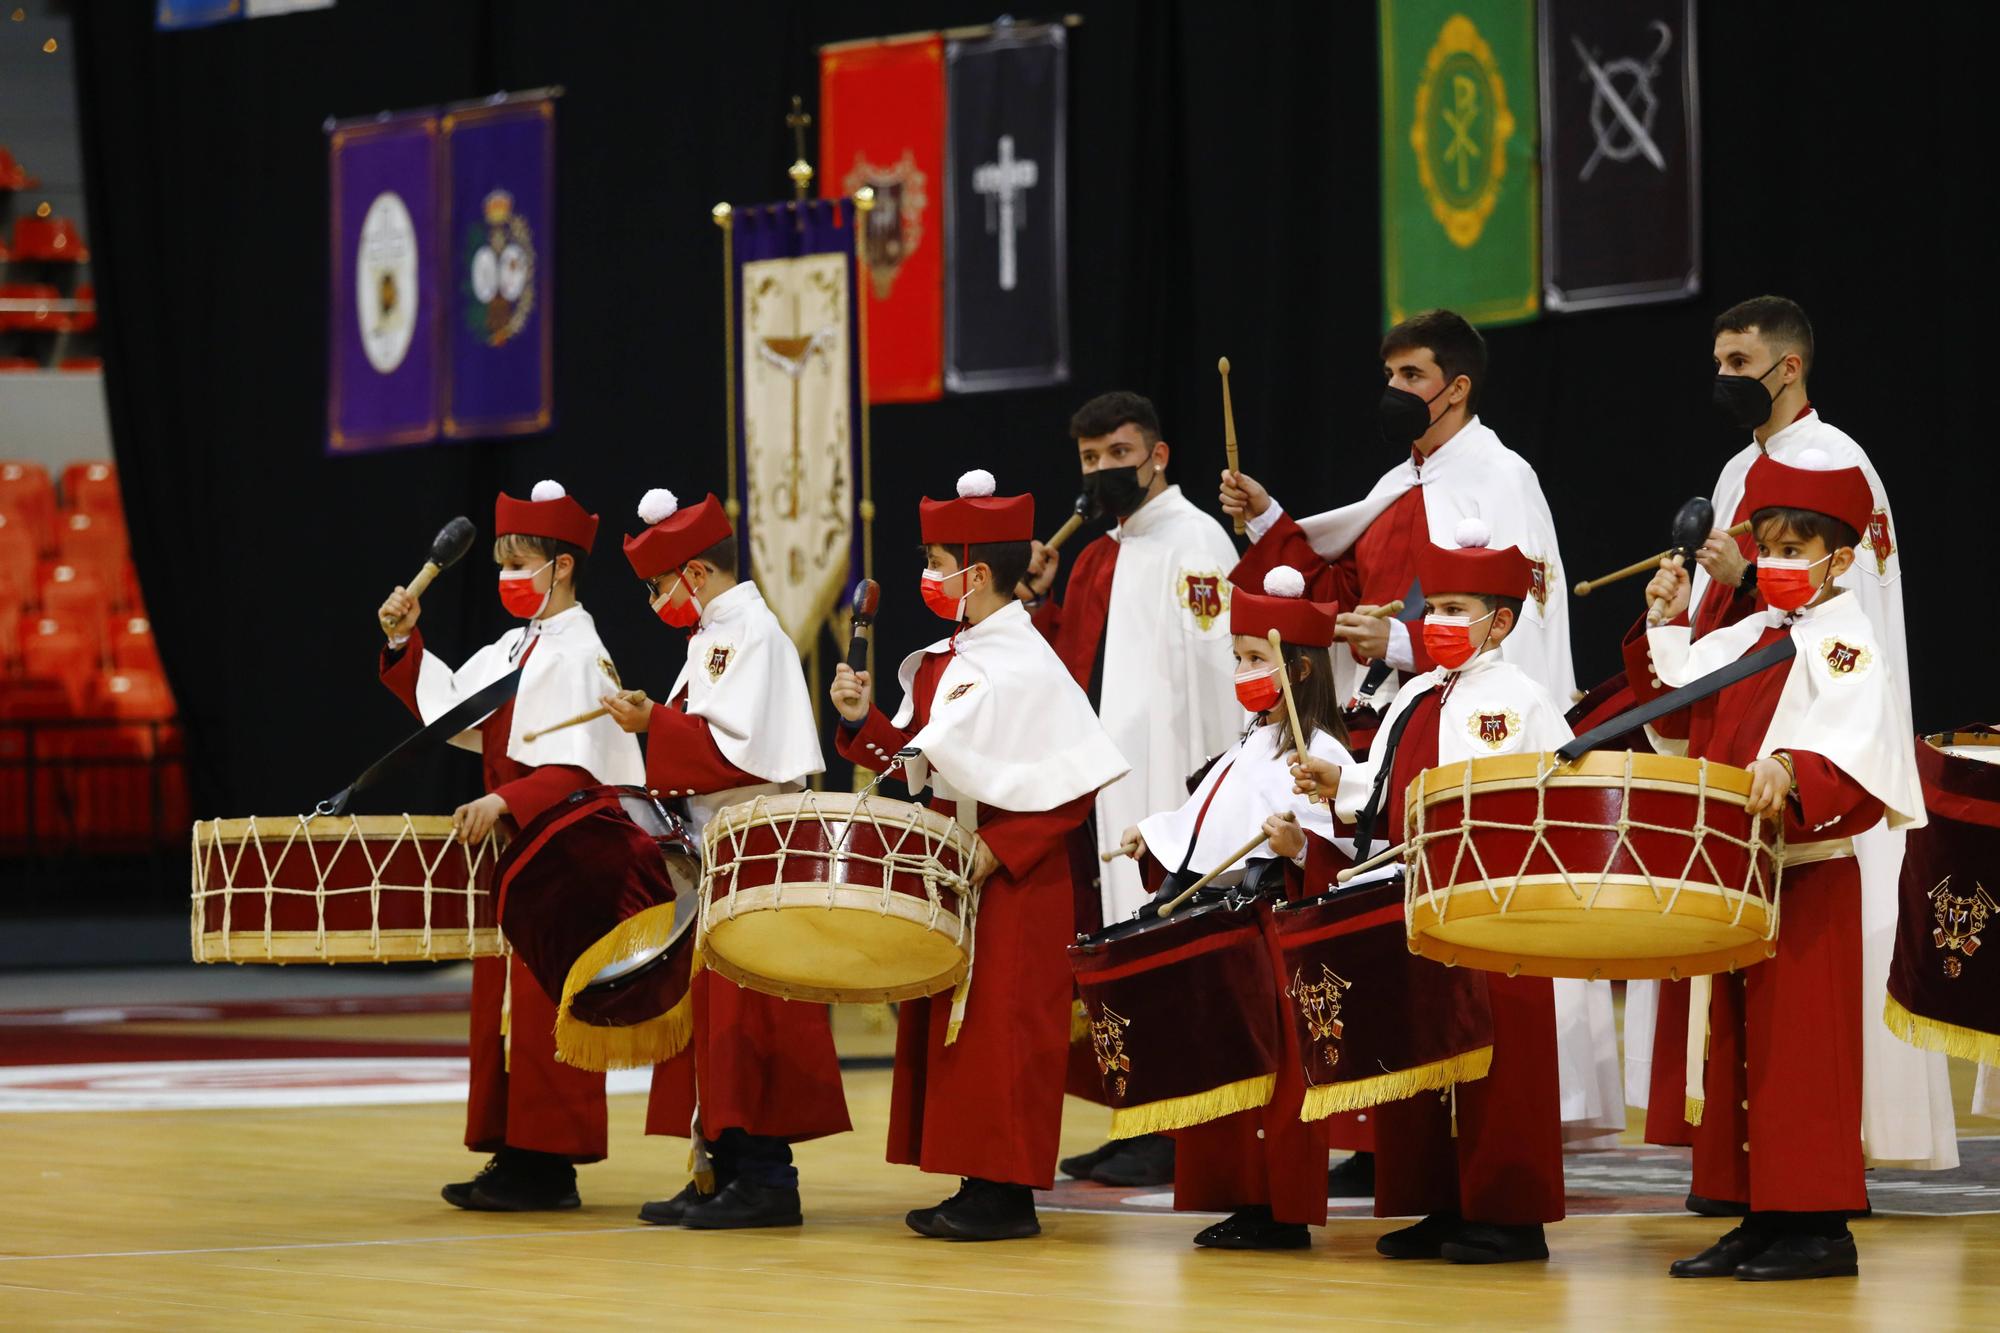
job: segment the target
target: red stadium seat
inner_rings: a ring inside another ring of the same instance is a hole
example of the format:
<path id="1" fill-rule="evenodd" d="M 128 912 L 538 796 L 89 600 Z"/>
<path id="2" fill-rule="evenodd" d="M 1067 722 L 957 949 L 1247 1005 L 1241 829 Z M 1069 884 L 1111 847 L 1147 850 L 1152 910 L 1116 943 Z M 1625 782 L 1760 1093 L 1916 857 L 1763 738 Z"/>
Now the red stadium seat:
<path id="1" fill-rule="evenodd" d="M 78 373 L 100 373 L 103 368 L 102 359 L 97 357 L 67 357 L 58 362 L 57 369 L 63 372 Z"/>
<path id="2" fill-rule="evenodd" d="M 71 463 L 61 474 L 61 489 L 66 505 L 70 510 L 93 514 L 112 513 L 122 515 L 122 502 L 115 465 L 107 462 Z"/>
<path id="3" fill-rule="evenodd" d="M 126 536 L 115 514 L 102 516 L 84 512 L 72 512 L 64 515 L 59 525 L 58 551 L 62 561 L 94 576 L 104 588 L 117 596 L 121 593 L 128 553 Z"/>
<path id="4" fill-rule="evenodd" d="M 40 330 L 57 331 L 69 316 L 58 311 L 54 306 L 63 299 L 58 288 L 52 285 L 36 283 L 0 283 L 0 330 Z"/>
<path id="5" fill-rule="evenodd" d="M 113 590 L 87 569 L 71 564 L 57 563 L 46 567 L 41 588 L 41 608 L 44 615 L 81 627 L 89 626 L 93 641 L 112 607 Z"/>
<path id="6" fill-rule="evenodd" d="M 95 330 L 98 322 L 94 284 L 82 283 L 76 289 L 71 299 L 78 308 L 59 312 L 56 317 L 56 326 L 61 332 L 86 333 Z M 93 356 L 80 356 L 65 359 L 61 367 L 65 369 L 85 368 L 71 363 L 93 363 L 89 368 L 101 368 L 101 359 Z"/>
<path id="7" fill-rule="evenodd" d="M 5 145 L 0 145 L 0 190 L 21 190 L 32 189 L 40 184 L 39 179 L 29 175 Z"/>
<path id="8" fill-rule="evenodd" d="M 14 461 L 0 461 L 0 513 L 25 526 L 35 540 L 38 551 L 48 551 L 54 549 L 56 505 L 54 489 L 46 471 L 39 464 Z"/>
<path id="9" fill-rule="evenodd" d="M 63 680 L 31 676 L 26 678 L 0 679 L 0 722 L 15 721 L 63 720 L 74 717 L 76 713 L 73 694 Z"/>
<path id="10" fill-rule="evenodd" d="M 24 216 L 15 220 L 12 249 L 16 261 L 41 262 L 86 262 L 91 256 L 73 219 L 57 216 L 42 217 Z"/>
<path id="11" fill-rule="evenodd" d="M 21 608 L 30 603 L 39 592 L 38 578 L 37 541 L 25 525 L 13 516 L 0 511 L 0 619 L 12 620 Z"/>
<path id="12" fill-rule="evenodd" d="M 37 373 L 44 369 L 41 361 L 28 357 L 0 357 L 0 373 Z"/>
<path id="13" fill-rule="evenodd" d="M 158 649 L 148 619 L 142 615 L 114 615 L 106 625 L 106 636 L 110 646 L 110 656 L 114 668 L 120 671 L 143 670 L 160 671 Z"/>
<path id="14" fill-rule="evenodd" d="M 88 702 L 101 660 L 98 648 L 90 636 L 53 618 L 45 616 L 23 625 L 21 652 L 22 665 L 27 676 L 61 682 L 68 693 L 71 711 L 78 711 Z"/>
<path id="15" fill-rule="evenodd" d="M 94 715 L 132 720 L 165 721 L 175 716 L 175 704 L 164 678 L 158 671 L 130 670 L 105 673 L 97 681 L 91 710 Z"/>

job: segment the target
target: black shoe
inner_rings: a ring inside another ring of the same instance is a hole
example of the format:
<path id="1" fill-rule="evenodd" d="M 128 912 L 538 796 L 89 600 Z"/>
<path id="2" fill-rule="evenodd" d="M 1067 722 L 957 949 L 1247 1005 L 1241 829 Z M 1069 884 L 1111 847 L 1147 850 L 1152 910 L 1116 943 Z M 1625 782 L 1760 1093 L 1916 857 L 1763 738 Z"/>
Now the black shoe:
<path id="1" fill-rule="evenodd" d="M 559 1155 L 510 1148 L 497 1156 L 495 1169 L 478 1176 L 464 1206 L 470 1210 L 512 1212 L 568 1210 L 580 1207 L 575 1169 L 568 1159 Z"/>
<path id="2" fill-rule="evenodd" d="M 1373 1198 L 1375 1181 L 1374 1153 L 1370 1152 L 1357 1152 L 1330 1169 L 1328 1175 L 1328 1198 Z"/>
<path id="3" fill-rule="evenodd" d="M 1060 1160 L 1058 1164 L 1062 1173 L 1076 1180 L 1090 1180 L 1096 1167 L 1120 1151 L 1130 1140 L 1113 1139 L 1089 1152 Z"/>
<path id="4" fill-rule="evenodd" d="M 472 1209 L 471 1197 L 474 1190 L 484 1179 L 501 1168 L 501 1156 L 497 1154 L 486 1162 L 472 1180 L 448 1184 L 441 1189 L 441 1196 L 445 1201 L 461 1209 Z"/>
<path id="5" fill-rule="evenodd" d="M 1690 1192 L 1686 1197 L 1684 1205 L 1687 1211 L 1702 1216 L 1732 1218 L 1748 1216 L 1749 1210 L 1747 1203 L 1711 1198 Z"/>
<path id="6" fill-rule="evenodd" d="M 1773 1233 L 1753 1230 L 1740 1226 L 1725 1234 L 1715 1243 L 1696 1256 L 1674 1261 L 1669 1268 L 1670 1275 L 1677 1278 L 1733 1277 L 1744 1262 L 1760 1254 L 1772 1244 L 1776 1237 Z"/>
<path id="7" fill-rule="evenodd" d="M 988 1241 L 1032 1237 L 1040 1233 L 1030 1187 L 971 1178 L 965 1180 L 956 1194 L 933 1209 L 913 1210 L 905 1219 L 911 1228 L 926 1236 L 965 1241 Z"/>
<path id="8" fill-rule="evenodd" d="M 1447 1262 L 1461 1264 L 1490 1264 L 1545 1260 L 1549 1257 L 1543 1224 L 1507 1225 L 1468 1222 L 1463 1224 L 1456 1234 L 1442 1243 L 1440 1253 Z"/>
<path id="9" fill-rule="evenodd" d="M 1275 1222 L 1268 1206 L 1258 1205 L 1238 1210 L 1225 1220 L 1212 1225 L 1197 1234 L 1193 1243 L 1199 1247 L 1237 1250 L 1284 1250 L 1310 1248 L 1310 1236 L 1306 1225 Z"/>
<path id="10" fill-rule="evenodd" d="M 1432 1214 L 1416 1224 L 1381 1236 L 1376 1243 L 1377 1252 L 1391 1260 L 1441 1258 L 1443 1244 L 1454 1238 L 1465 1225 L 1457 1213 Z"/>
<path id="11" fill-rule="evenodd" d="M 705 1230 L 740 1229 L 799 1226 L 803 1222 L 797 1187 L 757 1185 L 739 1176 L 722 1190 L 685 1209 L 680 1220 L 684 1228 Z"/>
<path id="12" fill-rule="evenodd" d="M 1124 1187 L 1148 1187 L 1172 1184 L 1175 1172 L 1175 1143 L 1170 1136 L 1155 1134 L 1123 1141 L 1118 1151 L 1095 1166 L 1090 1178 L 1098 1183 Z"/>
<path id="13" fill-rule="evenodd" d="M 653 1225 L 672 1226 L 680 1225 L 688 1211 L 713 1196 L 701 1193 L 696 1183 L 691 1180 L 680 1192 L 669 1199 L 644 1203 L 638 1215 L 641 1220 Z"/>
<path id="14" fill-rule="evenodd" d="M 1858 1255 L 1852 1234 L 1846 1234 L 1836 1238 L 1804 1235 L 1783 1235 L 1778 1237 L 1761 1253 L 1740 1263 L 1735 1272 L 1737 1280 L 1754 1281 L 1794 1280 L 1858 1275 Z"/>

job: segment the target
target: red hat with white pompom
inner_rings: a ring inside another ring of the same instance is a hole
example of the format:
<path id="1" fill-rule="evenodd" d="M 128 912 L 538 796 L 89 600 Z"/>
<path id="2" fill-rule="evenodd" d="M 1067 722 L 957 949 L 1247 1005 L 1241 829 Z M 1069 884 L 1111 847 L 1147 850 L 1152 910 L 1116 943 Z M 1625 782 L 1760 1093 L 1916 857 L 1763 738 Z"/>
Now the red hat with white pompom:
<path id="1" fill-rule="evenodd" d="M 1745 485 L 1745 505 L 1752 514 L 1765 508 L 1789 508 L 1816 512 L 1843 521 L 1858 534 L 1866 533 L 1875 507 L 1872 488 L 1860 467 L 1833 468 L 1830 457 L 1822 450 L 1811 448 L 1802 451 L 1794 466 L 1781 463 L 1767 455 L 1760 455 L 1750 468 Z"/>
<path id="2" fill-rule="evenodd" d="M 638 506 L 638 516 L 650 526 L 640 534 L 623 538 L 623 550 L 637 577 L 648 581 L 683 565 L 732 536 L 732 528 L 722 503 L 712 492 L 696 505 L 682 508 L 672 492 L 657 487 L 647 492 Z"/>
<path id="3" fill-rule="evenodd" d="M 1433 597 L 1453 593 L 1505 597 L 1524 600 L 1529 594 L 1533 565 L 1516 546 L 1490 550 L 1491 533 L 1487 524 L 1476 517 L 1461 518 L 1453 532 L 1454 548 L 1429 545 L 1418 556 L 1418 576 L 1424 595 Z"/>
<path id="4" fill-rule="evenodd" d="M 1033 495 L 996 496 L 996 480 L 990 471 L 977 469 L 965 473 L 958 479 L 956 500 L 936 501 L 924 497 L 920 505 L 920 530 L 923 543 L 952 546 L 1033 540 L 1034 533 Z"/>
<path id="5" fill-rule="evenodd" d="M 1230 607 L 1230 627 L 1232 634 L 1265 637 L 1275 628 L 1283 642 L 1302 646 L 1327 647 L 1334 641 L 1339 605 L 1305 599 L 1305 580 L 1298 570 L 1288 566 L 1276 566 L 1265 575 L 1261 595 L 1238 588 L 1233 591 Z"/>
<path id="6" fill-rule="evenodd" d="M 588 551 L 593 546 L 599 523 L 599 516 L 587 513 L 559 482 L 544 480 L 534 485 L 529 501 L 518 500 L 503 493 L 496 502 L 496 536 L 518 535 L 540 537 L 564 542 Z"/>

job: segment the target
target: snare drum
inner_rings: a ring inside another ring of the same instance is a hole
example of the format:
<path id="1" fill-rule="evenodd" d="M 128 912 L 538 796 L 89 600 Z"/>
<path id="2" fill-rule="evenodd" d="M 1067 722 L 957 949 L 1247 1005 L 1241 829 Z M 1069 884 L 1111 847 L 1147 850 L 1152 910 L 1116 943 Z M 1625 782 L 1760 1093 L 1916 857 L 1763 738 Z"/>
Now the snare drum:
<path id="1" fill-rule="evenodd" d="M 265 817 L 203 821 L 194 824 L 191 906 L 191 954 L 197 962 L 389 962 L 453 960 L 499 955 L 503 950 L 491 880 L 499 845 L 494 836 L 470 847 L 454 840 L 450 816 L 409 816 Z"/>
<path id="2" fill-rule="evenodd" d="M 1712 761 L 1625 752 L 1592 752 L 1567 765 L 1548 753 L 1479 758 L 1427 770 L 1411 783 L 1406 796 L 1406 924 L 1413 949 L 1439 962 L 1513 974 L 1590 979 L 1674 978 L 1732 970 L 1773 956 L 1779 921 L 1781 827 L 1745 812 L 1750 774 Z"/>
<path id="3" fill-rule="evenodd" d="M 926 996 L 955 987 L 967 974 L 976 912 L 976 892 L 969 885 L 973 840 L 954 820 L 923 807 L 877 797 L 807 791 L 762 795 L 719 811 L 705 827 L 700 946 L 707 966 L 740 986 L 785 998 L 825 1002 L 885 1002 Z"/>

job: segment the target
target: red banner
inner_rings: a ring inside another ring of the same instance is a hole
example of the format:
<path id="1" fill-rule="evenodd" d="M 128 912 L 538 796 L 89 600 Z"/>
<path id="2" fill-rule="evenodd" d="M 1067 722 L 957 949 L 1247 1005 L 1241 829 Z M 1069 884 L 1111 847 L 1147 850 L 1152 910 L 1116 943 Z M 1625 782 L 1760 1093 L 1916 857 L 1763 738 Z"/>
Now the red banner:
<path id="1" fill-rule="evenodd" d="M 821 52 L 821 186 L 826 197 L 846 197 L 865 185 L 876 192 L 865 240 L 869 279 L 866 308 L 869 399 L 876 402 L 930 402 L 942 396 L 942 309 L 945 97 L 942 37 L 934 35 L 893 41 L 841 45 Z"/>

